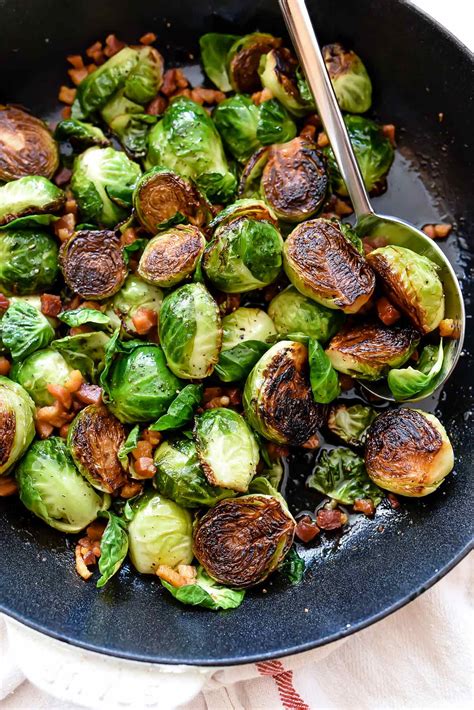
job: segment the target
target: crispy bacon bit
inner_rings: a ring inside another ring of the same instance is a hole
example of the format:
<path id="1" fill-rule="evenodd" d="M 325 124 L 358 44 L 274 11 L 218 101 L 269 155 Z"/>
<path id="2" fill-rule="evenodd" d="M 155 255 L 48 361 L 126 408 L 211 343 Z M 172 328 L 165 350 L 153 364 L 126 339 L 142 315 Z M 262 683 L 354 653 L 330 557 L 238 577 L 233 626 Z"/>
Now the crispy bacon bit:
<path id="1" fill-rule="evenodd" d="M 142 439 L 137 442 L 136 448 L 131 451 L 133 458 L 137 460 L 143 457 L 150 457 L 151 459 L 152 453 L 152 446 L 150 442 L 146 440 Z"/>
<path id="2" fill-rule="evenodd" d="M 389 139 L 390 143 L 394 146 L 395 146 L 395 133 L 396 129 L 394 124 L 386 124 L 382 126 L 382 132 L 385 137 Z"/>
<path id="3" fill-rule="evenodd" d="M 139 42 L 144 45 L 148 45 L 152 44 L 157 40 L 157 36 L 155 33 L 151 32 L 146 32 L 141 38 L 140 36 Z"/>
<path id="4" fill-rule="evenodd" d="M 224 93 L 220 91 L 201 87 L 197 87 L 191 90 L 191 98 L 196 102 L 200 104 L 205 104 L 212 105 L 217 104 L 223 101 L 227 97 Z"/>
<path id="5" fill-rule="evenodd" d="M 311 517 L 310 515 L 305 515 L 298 519 L 295 531 L 296 536 L 303 542 L 307 543 L 314 539 L 320 532 L 320 529 L 316 523 Z"/>
<path id="6" fill-rule="evenodd" d="M 218 292 L 216 296 L 216 300 L 219 306 L 219 310 L 222 315 L 227 315 L 233 312 L 240 306 L 241 298 L 241 294 L 230 294 L 222 292 Z"/>
<path id="7" fill-rule="evenodd" d="M 103 51 L 101 42 L 98 41 L 86 49 L 86 55 L 94 61 L 98 65 L 104 63 L 105 57 Z"/>
<path id="8" fill-rule="evenodd" d="M 5 312 L 8 308 L 10 304 L 10 300 L 2 293 L 0 293 L 0 313 L 1 313 Z"/>
<path id="9" fill-rule="evenodd" d="M 141 492 L 143 488 L 143 484 L 136 481 L 131 481 L 122 486 L 120 492 L 120 496 L 125 499 L 131 498 L 137 495 Z"/>
<path id="10" fill-rule="evenodd" d="M 230 406 L 237 407 L 241 405 L 242 401 L 242 395 L 241 391 L 236 387 L 226 389 L 226 393 L 229 399 Z"/>
<path id="11" fill-rule="evenodd" d="M 70 65 L 75 69 L 80 69 L 84 67 L 84 62 L 82 56 L 77 54 L 78 55 L 70 55 L 66 57 L 67 60 Z"/>
<path id="12" fill-rule="evenodd" d="M 378 316 L 381 321 L 386 325 L 389 326 L 400 320 L 401 314 L 386 297 L 382 297 L 377 300 L 376 305 Z"/>
<path id="13" fill-rule="evenodd" d="M 57 399 L 53 405 L 41 407 L 36 410 L 36 421 L 39 423 L 44 423 L 56 428 L 60 428 L 65 424 L 70 422 L 74 417 L 74 413 L 66 412 L 61 402 Z"/>
<path id="14" fill-rule="evenodd" d="M 76 219 L 74 213 L 69 213 L 64 215 L 58 220 L 54 223 L 53 230 L 58 239 L 62 242 L 68 241 L 74 232 Z"/>
<path id="15" fill-rule="evenodd" d="M 6 497 L 11 496 L 17 493 L 18 487 L 16 481 L 14 477 L 10 477 L 0 476 L 0 497 Z"/>
<path id="16" fill-rule="evenodd" d="M 59 430 L 59 436 L 65 439 L 67 438 L 69 428 L 70 424 L 64 424 Z"/>
<path id="17" fill-rule="evenodd" d="M 339 198 L 335 198 L 334 209 L 336 215 L 340 216 L 344 216 L 352 214 L 353 210 L 351 206 L 346 202 Z"/>
<path id="18" fill-rule="evenodd" d="M 71 327 L 69 331 L 69 335 L 76 335 L 89 333 L 94 331 L 93 330 L 91 326 L 86 325 L 83 325 L 79 326 Z"/>
<path id="19" fill-rule="evenodd" d="M 230 403 L 230 398 L 226 395 L 224 395 L 219 397 L 215 397 L 203 405 L 205 410 L 209 409 L 218 408 L 224 407 L 224 408 L 228 407 Z"/>
<path id="20" fill-rule="evenodd" d="M 45 439 L 49 437 L 54 432 L 54 427 L 46 422 L 41 422 L 35 419 L 35 429 L 37 434 L 40 439 Z"/>
<path id="21" fill-rule="evenodd" d="M 156 471 L 156 467 L 152 457 L 143 456 L 136 460 L 134 466 L 134 470 L 137 476 L 143 479 L 151 478 L 155 475 Z"/>
<path id="22" fill-rule="evenodd" d="M 60 402 L 64 409 L 70 409 L 72 405 L 72 394 L 63 386 L 59 384 L 48 383 L 47 388 L 48 392 L 58 401 Z"/>
<path id="23" fill-rule="evenodd" d="M 87 74 L 91 74 L 98 68 L 96 64 L 94 63 L 90 63 L 92 64 L 87 65 L 86 70 L 87 68 Z"/>
<path id="24" fill-rule="evenodd" d="M 61 111 L 61 113 L 62 119 L 66 120 L 70 118 L 71 118 L 72 113 L 71 108 L 71 106 L 65 106 Z"/>
<path id="25" fill-rule="evenodd" d="M 316 132 L 316 126 L 309 124 L 308 124 L 304 126 L 300 132 L 300 137 L 313 141 L 314 141 L 315 136 Z"/>
<path id="26" fill-rule="evenodd" d="M 304 124 L 305 126 L 310 125 L 312 125 L 319 129 L 322 125 L 320 117 L 317 113 L 313 113 L 306 116 L 304 120 Z"/>
<path id="27" fill-rule="evenodd" d="M 224 392 L 224 387 L 208 387 L 204 388 L 203 395 L 203 402 L 206 403 L 216 397 L 221 396 Z"/>
<path id="28" fill-rule="evenodd" d="M 145 429 L 142 434 L 143 440 L 148 441 L 152 447 L 156 447 L 162 442 L 163 436 L 161 432 L 157 431 L 153 431 L 149 429 Z"/>
<path id="29" fill-rule="evenodd" d="M 339 373 L 339 380 L 342 392 L 343 391 L 347 391 L 353 388 L 354 386 L 354 379 L 348 375 L 341 373 Z"/>
<path id="30" fill-rule="evenodd" d="M 141 307 L 135 313 L 132 318 L 132 322 L 136 330 L 139 335 L 145 335 L 151 331 L 157 324 L 157 315 L 154 310 Z"/>
<path id="31" fill-rule="evenodd" d="M 76 95 L 76 89 L 62 85 L 60 88 L 58 96 L 59 101 L 68 105 L 72 105 L 75 99 Z"/>
<path id="32" fill-rule="evenodd" d="M 81 403 L 86 405 L 93 404 L 98 404 L 101 402 L 102 394 L 102 389 L 97 385 L 83 383 L 76 392 L 75 396 Z"/>
<path id="33" fill-rule="evenodd" d="M 82 549 L 81 545 L 78 543 L 75 549 L 75 562 L 76 570 L 80 577 L 86 581 L 92 577 L 92 573 L 87 567 L 81 551 Z"/>
<path id="34" fill-rule="evenodd" d="M 57 317 L 63 308 L 60 296 L 45 293 L 40 296 L 41 308 L 41 312 L 46 316 L 53 318 Z"/>
<path id="35" fill-rule="evenodd" d="M 269 458 L 273 461 L 275 461 L 282 457 L 285 457 L 289 455 L 289 447 L 271 442 L 267 442 L 266 447 L 268 452 Z"/>
<path id="36" fill-rule="evenodd" d="M 153 115 L 162 115 L 166 109 L 168 104 L 168 100 L 162 95 L 157 95 L 148 105 L 146 109 L 146 113 Z"/>
<path id="37" fill-rule="evenodd" d="M 317 141 L 317 146 L 321 148 L 325 147 L 325 146 L 329 145 L 329 140 L 326 133 L 322 131 L 318 134 Z"/>
<path id="38" fill-rule="evenodd" d="M 86 532 L 87 536 L 92 542 L 96 542 L 100 540 L 105 530 L 106 524 L 106 520 L 98 519 L 93 522 L 86 528 Z"/>
<path id="39" fill-rule="evenodd" d="M 104 52 L 105 56 L 109 58 L 113 56 L 126 46 L 125 42 L 118 39 L 114 34 L 111 34 L 106 37 L 105 44 Z"/>
<path id="40" fill-rule="evenodd" d="M 263 90 L 253 93 L 251 97 L 252 102 L 256 105 L 259 105 L 273 98 L 272 92 L 269 89 L 265 88 Z"/>
<path id="41" fill-rule="evenodd" d="M 67 184 L 70 180 L 72 173 L 70 169 L 63 167 L 58 171 L 54 177 L 55 184 L 61 187 Z"/>
<path id="42" fill-rule="evenodd" d="M 9 360 L 4 356 L 0 356 L 0 375 L 3 376 L 8 376 L 9 373 L 11 368 L 11 364 Z"/>
<path id="43" fill-rule="evenodd" d="M 453 225 L 449 223 L 440 223 L 436 224 L 426 224 L 422 229 L 423 232 L 432 239 L 446 238 L 450 233 L 452 231 Z"/>
<path id="44" fill-rule="evenodd" d="M 414 350 L 409 359 L 414 362 L 418 362 L 420 356 L 418 350 Z"/>
<path id="45" fill-rule="evenodd" d="M 365 254 L 367 254 L 376 249 L 387 246 L 388 243 L 386 238 L 383 236 L 367 236 L 362 238 L 362 241 Z"/>
<path id="46" fill-rule="evenodd" d="M 461 325 L 460 321 L 453 319 L 444 319 L 439 323 L 439 328 L 440 336 L 455 339 L 459 339 L 461 332 Z"/>
<path id="47" fill-rule="evenodd" d="M 319 528 L 326 530 L 332 530 L 340 528 L 347 523 L 348 519 L 347 515 L 338 509 L 331 510 L 331 509 L 322 508 L 317 513 L 316 522 Z"/>
<path id="48" fill-rule="evenodd" d="M 400 503 L 396 495 L 390 492 L 388 493 L 387 494 L 387 498 L 390 504 L 391 508 L 395 510 L 400 508 Z"/>
<path id="49" fill-rule="evenodd" d="M 163 83 L 161 89 L 161 93 L 168 97 L 169 97 L 175 94 L 177 90 L 188 88 L 189 83 L 181 69 L 177 68 L 167 70 L 164 74 Z"/>
<path id="50" fill-rule="evenodd" d="M 70 374 L 67 380 L 65 381 L 64 386 L 70 393 L 74 393 L 78 391 L 84 382 L 84 378 L 82 374 L 79 370 L 73 370 Z"/>
<path id="51" fill-rule="evenodd" d="M 159 565 L 156 571 L 156 575 L 176 588 L 189 585 L 196 583 L 196 568 L 192 565 L 178 565 L 177 569 L 175 570 L 171 567 L 167 565 Z"/>
<path id="52" fill-rule="evenodd" d="M 125 229 L 120 238 L 121 243 L 124 247 L 134 243 L 138 238 L 136 229 L 132 227 L 127 227 L 129 228 Z"/>
<path id="53" fill-rule="evenodd" d="M 68 70 L 68 74 L 74 85 L 77 86 L 88 76 L 88 68 L 84 67 L 76 69 L 72 69 Z"/>
<path id="54" fill-rule="evenodd" d="M 360 512 L 369 517 L 372 517 L 375 513 L 375 505 L 371 499 L 356 499 L 353 505 L 353 510 L 356 512 Z"/>

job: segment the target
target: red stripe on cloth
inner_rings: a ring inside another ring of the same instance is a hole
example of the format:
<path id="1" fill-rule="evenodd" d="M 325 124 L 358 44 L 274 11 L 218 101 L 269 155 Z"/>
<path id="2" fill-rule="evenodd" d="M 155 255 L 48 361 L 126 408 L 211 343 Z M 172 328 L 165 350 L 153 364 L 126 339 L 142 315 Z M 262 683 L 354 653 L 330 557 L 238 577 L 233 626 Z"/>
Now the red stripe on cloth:
<path id="1" fill-rule="evenodd" d="M 274 680 L 278 690 L 283 707 L 287 710 L 310 710 L 309 706 L 305 703 L 294 687 L 293 682 L 293 672 L 290 670 L 286 670 L 280 661 L 268 661 L 255 664 L 257 669 L 262 676 L 272 676 Z"/>

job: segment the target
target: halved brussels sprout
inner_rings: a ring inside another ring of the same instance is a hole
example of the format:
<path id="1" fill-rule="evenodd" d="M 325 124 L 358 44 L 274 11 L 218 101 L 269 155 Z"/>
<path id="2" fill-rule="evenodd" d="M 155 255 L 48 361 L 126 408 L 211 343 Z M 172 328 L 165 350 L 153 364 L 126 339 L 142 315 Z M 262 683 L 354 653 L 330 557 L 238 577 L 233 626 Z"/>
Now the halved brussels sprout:
<path id="1" fill-rule="evenodd" d="M 331 406 L 327 424 L 330 431 L 340 439 L 346 443 L 355 447 L 362 446 L 365 442 L 367 431 L 371 424 L 377 416 L 377 412 L 371 407 L 360 404 L 348 406 L 346 404 L 340 403 Z"/>
<path id="2" fill-rule="evenodd" d="M 288 277 L 294 286 L 304 295 L 329 308 L 340 309 L 346 313 L 356 313 L 372 296 L 375 286 L 375 275 L 364 258 L 348 238 L 341 225 L 334 221 L 323 219 L 315 219 L 297 226 L 289 235 L 284 246 L 284 267 Z"/>
<path id="3" fill-rule="evenodd" d="M 237 200 L 219 212 L 215 218 L 211 222 L 210 227 L 214 229 L 229 223 L 238 218 L 245 217 L 259 221 L 268 221 L 276 227 L 278 227 L 278 221 L 276 216 L 269 206 L 264 203 L 263 200 L 251 198 L 243 198 Z"/>
<path id="4" fill-rule="evenodd" d="M 112 310 L 119 320 L 118 326 L 122 325 L 129 334 L 136 334 L 136 329 L 133 323 L 133 318 L 140 308 L 153 311 L 158 316 L 160 311 L 163 298 L 163 292 L 157 287 L 147 283 L 134 274 L 130 274 L 121 289 L 113 297 L 107 310 L 108 315 Z"/>
<path id="5" fill-rule="evenodd" d="M 270 149 L 270 146 L 264 146 L 255 152 L 246 163 L 241 174 L 238 190 L 238 194 L 239 198 L 256 199 L 261 199 L 261 179 L 264 168 L 267 163 Z"/>
<path id="6" fill-rule="evenodd" d="M 89 405 L 80 411 L 70 425 L 68 431 L 67 442 L 69 450 L 78 469 L 95 489 L 108 493 L 115 493 L 127 480 L 124 470 L 118 458 L 118 452 L 126 437 L 125 429 L 118 419 L 111 414 L 104 405 Z"/>
<path id="7" fill-rule="evenodd" d="M 310 338 L 315 339 L 324 344 L 340 329 L 344 320 L 342 312 L 324 307 L 308 297 L 303 295 L 293 286 L 289 286 L 271 300 L 268 309 L 268 314 L 272 320 L 278 333 L 284 335 L 300 333 Z"/>
<path id="8" fill-rule="evenodd" d="M 432 391 L 437 380 L 443 368 L 444 356 L 443 339 L 441 339 L 439 345 L 429 345 L 425 346 L 420 356 L 415 368 L 410 366 L 402 369 L 393 369 L 388 373 L 387 382 L 392 394 L 397 402 L 414 398 L 420 399 L 428 387 Z"/>
<path id="9" fill-rule="evenodd" d="M 209 78 L 221 91 L 226 92 L 230 91 L 232 87 L 229 80 L 228 71 L 228 55 L 231 48 L 240 37 L 235 35 L 229 35 L 221 33 L 206 33 L 200 37 L 199 41 L 201 53 L 201 60 L 205 73 Z"/>
<path id="10" fill-rule="evenodd" d="M 48 390 L 46 385 L 51 384 L 64 385 L 69 378 L 73 369 L 61 354 L 50 348 L 46 348 L 33 353 L 11 370 L 10 377 L 20 384 L 27 392 L 33 400 L 37 406 L 45 406 L 53 404 L 55 400 Z"/>
<path id="11" fill-rule="evenodd" d="M 155 574 L 157 567 L 161 565 L 166 565 L 172 567 L 182 564 L 186 565 L 191 563 L 193 558 L 192 545 L 192 520 L 189 511 L 179 506 L 174 502 L 163 497 L 159 494 L 150 492 L 140 497 L 133 505 L 133 517 L 129 525 L 129 553 L 132 563 L 139 572 L 146 574 Z"/>
<path id="12" fill-rule="evenodd" d="M 342 329 L 330 342 L 326 352 L 334 368 L 340 372 L 363 380 L 376 380 L 385 376 L 391 368 L 398 367 L 405 363 L 410 357 L 416 348 L 420 340 L 420 335 L 414 328 L 401 326 L 387 327 L 377 323 L 348 326 Z"/>
<path id="13" fill-rule="evenodd" d="M 257 92 L 261 85 L 259 75 L 259 66 L 261 57 L 267 54 L 270 50 L 280 47 L 282 42 L 280 39 L 268 34 L 256 32 L 237 39 L 230 49 L 228 57 L 228 70 L 230 82 L 233 89 L 238 92 L 247 93 Z"/>
<path id="14" fill-rule="evenodd" d="M 321 208 L 325 200 L 328 184 L 328 178 L 324 159 L 313 142 L 305 138 L 297 137 L 287 143 L 274 145 L 269 149 L 268 160 L 263 170 L 261 184 L 262 195 L 266 202 L 271 206 L 278 218 L 286 222 L 295 223 L 308 219 L 316 214 Z"/>
<path id="15" fill-rule="evenodd" d="M 47 179 L 39 176 L 28 176 L 0 185 L 0 225 L 5 225 L 21 217 L 41 214 L 58 212 L 64 205 L 66 197 L 63 191 Z"/>
<path id="16" fill-rule="evenodd" d="M 222 408 L 213 408 L 196 417 L 194 435 L 198 457 L 207 479 L 213 486 L 219 486 L 240 492 L 246 492 L 249 484 L 256 472 L 256 468 L 260 457 L 258 444 L 252 432 L 242 416 L 233 410 Z"/>
<path id="17" fill-rule="evenodd" d="M 392 302 L 405 313 L 416 328 L 425 334 L 435 330 L 443 318 L 445 303 L 443 285 L 438 275 L 438 268 L 436 264 L 426 257 L 404 247 L 391 245 L 373 250 L 368 256 L 367 260 L 380 279 L 384 288 Z"/>
<path id="18" fill-rule="evenodd" d="M 42 292 L 52 286 L 58 274 L 58 243 L 56 239 L 45 231 L 30 229 L 12 229 L 0 231 L 0 290 L 7 295 L 17 294 L 24 295 Z"/>
<path id="19" fill-rule="evenodd" d="M 184 280 L 194 272 L 206 245 L 206 240 L 199 228 L 191 225 L 177 225 L 151 239 L 147 244 L 138 264 L 138 274 L 146 281 L 157 286 L 166 288 L 176 285 Z"/>
<path id="20" fill-rule="evenodd" d="M 144 174 L 138 182 L 133 195 L 133 202 L 136 216 L 142 226 L 150 233 L 154 235 L 159 230 L 180 222 L 188 222 L 193 226 L 201 227 L 207 224 L 211 214 L 209 205 L 204 197 L 192 182 L 167 169 L 155 167 Z"/>
<path id="21" fill-rule="evenodd" d="M 268 89 L 277 100 L 289 111 L 296 116 L 302 116 L 311 111 L 315 108 L 312 98 L 306 90 L 302 95 L 300 90 L 301 84 L 297 75 L 298 63 L 289 49 L 281 47 L 270 51 L 261 58 L 259 68 L 260 79 L 263 87 Z"/>
<path id="22" fill-rule="evenodd" d="M 12 302 L 0 321 L 0 337 L 4 346 L 10 351 L 13 361 L 20 361 L 37 350 L 47 347 L 55 336 L 55 331 L 50 322 L 35 305 L 23 299 Z"/>
<path id="23" fill-rule="evenodd" d="M 9 181 L 28 176 L 42 176 L 49 179 L 53 176 L 59 165 L 59 154 L 57 145 L 45 123 L 27 112 L 17 107 L 0 105 L 0 181 Z"/>
<path id="24" fill-rule="evenodd" d="M 58 123 L 54 132 L 54 137 L 59 141 L 68 141 L 73 147 L 77 146 L 83 148 L 94 146 L 106 147 L 110 145 L 110 142 L 103 132 L 102 129 L 90 123 L 70 118 L 72 119 L 66 119 Z"/>
<path id="25" fill-rule="evenodd" d="M 27 392 L 18 384 L 5 377 L 0 377 L 0 475 L 7 472 L 25 452 L 35 435 L 34 416 L 35 411 L 34 404 Z"/>
<path id="26" fill-rule="evenodd" d="M 267 439 L 276 443 L 293 445 L 311 449 L 318 446 L 317 430 L 325 422 L 326 408 L 314 402 L 309 380 L 308 353 L 307 349 L 302 343 L 291 341 L 281 341 L 272 346 L 262 357 L 249 375 L 244 388 L 243 401 L 245 415 L 251 427 Z"/>
<path id="27" fill-rule="evenodd" d="M 370 478 L 380 487 L 400 495 L 415 497 L 425 496 L 436 490 L 452 469 L 454 464 L 453 450 L 445 429 L 434 415 L 415 409 L 401 408 L 384 412 L 377 417 L 368 431 L 365 452 L 365 464 Z"/>
<path id="28" fill-rule="evenodd" d="M 83 219 L 108 227 L 113 227 L 128 217 L 132 202 L 133 192 L 141 174 L 141 170 L 138 164 L 130 160 L 124 152 L 117 151 L 112 148 L 91 147 L 76 158 L 74 162 L 71 183 L 71 190 L 78 203 Z"/>
<path id="29" fill-rule="evenodd" d="M 275 326 L 270 316 L 262 310 L 257 308 L 240 307 L 222 319 L 223 336 L 222 343 L 222 350 L 229 350 L 245 341 L 260 341 L 266 343 L 270 342 L 272 337 L 276 335 L 276 331 Z"/>
<path id="30" fill-rule="evenodd" d="M 145 105 L 155 98 L 162 84 L 163 80 L 164 62 L 163 58 L 156 48 L 148 45 L 138 48 L 138 61 L 131 70 L 125 81 L 124 88 L 124 95 L 129 99 L 140 104 Z"/>
<path id="31" fill-rule="evenodd" d="M 127 78 L 138 63 L 139 59 L 139 52 L 131 47 L 125 47 L 109 59 L 92 73 L 87 76 L 79 85 L 77 89 L 77 99 L 85 117 L 101 109 L 112 95 L 123 86 Z"/>
<path id="32" fill-rule="evenodd" d="M 149 135 L 149 146 L 145 164 L 147 169 L 154 166 L 166 167 L 185 177 L 193 179 L 211 201 L 226 202 L 230 200 L 235 192 L 237 184 L 236 178 L 227 161 L 219 134 L 211 118 L 205 109 L 194 101 L 185 97 L 180 97 L 172 102 L 166 110 L 162 119 L 152 129 Z"/>
<path id="33" fill-rule="evenodd" d="M 365 113 L 371 107 L 372 91 L 372 85 L 364 64 L 356 53 L 351 50 L 346 50 L 339 42 L 322 47 L 323 56 L 340 108 L 344 111 L 352 113 Z"/>
<path id="34" fill-rule="evenodd" d="M 241 588 L 251 587 L 261 582 L 278 567 L 290 549 L 293 542 L 296 524 L 288 509 L 275 497 L 267 495 L 248 495 L 234 499 L 221 501 L 195 523 L 193 546 L 195 556 L 211 577 L 220 583 Z"/>
<path id="35" fill-rule="evenodd" d="M 218 306 L 205 287 L 199 283 L 191 283 L 180 287 L 172 293 L 166 296 L 163 302 L 159 322 L 159 338 L 169 367 L 176 376 L 188 379 L 199 379 L 209 376 L 218 360 L 222 337 L 222 332 Z"/>
<path id="36" fill-rule="evenodd" d="M 61 246 L 59 262 L 65 281 L 72 291 L 87 299 L 101 300 L 109 297 L 119 291 L 127 276 L 127 269 L 119 236 L 116 232 L 105 230 L 98 231 L 90 230 L 82 230 L 77 232 L 66 242 Z"/>
<path id="37" fill-rule="evenodd" d="M 156 451 L 154 459 L 157 470 L 154 480 L 154 484 L 160 494 L 186 508 L 212 507 L 220 500 L 235 496 L 234 491 L 213 485 L 208 482 L 198 458 L 195 442 L 184 436 L 178 436 L 170 440 L 163 442 Z"/>
<path id="38" fill-rule="evenodd" d="M 106 494 L 100 495 L 82 476 L 76 468 L 64 440 L 58 437 L 52 437 L 34 442 L 15 471 L 19 488 L 20 500 L 34 514 L 53 528 L 68 533 L 76 533 L 82 530 L 96 518 L 99 512 L 107 509 L 110 505 L 110 496 Z"/>

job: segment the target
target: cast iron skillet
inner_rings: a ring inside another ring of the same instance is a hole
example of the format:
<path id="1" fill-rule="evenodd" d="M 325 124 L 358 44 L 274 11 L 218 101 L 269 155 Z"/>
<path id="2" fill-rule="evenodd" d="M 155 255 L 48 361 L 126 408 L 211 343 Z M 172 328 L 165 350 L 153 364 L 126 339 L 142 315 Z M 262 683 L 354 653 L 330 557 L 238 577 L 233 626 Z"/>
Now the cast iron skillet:
<path id="1" fill-rule="evenodd" d="M 425 405 L 438 413 L 451 436 L 456 455 L 456 468 L 438 492 L 423 500 L 404 500 L 401 510 L 380 509 L 373 521 L 357 515 L 347 535 L 329 538 L 306 553 L 310 565 L 304 582 L 294 588 L 276 577 L 265 586 L 267 593 L 252 592 L 237 611 L 217 613 L 181 606 L 162 593 L 158 579 L 142 577 L 126 566 L 103 591 L 79 579 L 74 570 L 71 540 L 66 548 L 64 536 L 47 528 L 12 499 L 0 503 L 0 609 L 37 630 L 89 649 L 136 660 L 205 665 L 241 663 L 298 652 L 335 640 L 380 619 L 426 590 L 467 553 L 472 537 L 472 497 L 470 481 L 474 449 L 472 430 L 471 352 L 474 338 L 469 319 L 465 354 L 439 398 L 431 398 Z M 409 5 L 395 0 L 317 0 L 308 3 L 321 42 L 340 40 L 363 55 L 374 84 L 375 117 L 398 126 L 399 153 L 389 179 L 389 191 L 374 204 L 377 211 L 402 217 L 418 225 L 439 220 L 456 221 L 456 237 L 450 237 L 447 249 L 463 282 L 467 309 L 472 312 L 468 280 L 472 259 L 468 251 L 474 221 L 472 117 L 474 61 L 467 50 L 435 23 Z M 190 63 L 189 53 L 197 54 L 197 40 L 203 32 L 217 30 L 241 34 L 258 28 L 282 34 L 283 28 L 275 0 L 225 0 L 197 3 L 193 0 L 175 2 L 112 0 L 0 0 L 1 51 L 0 101 L 20 102 L 45 117 L 54 105 L 58 86 L 65 80 L 65 55 L 79 51 L 111 32 L 132 42 L 146 31 L 155 31 L 167 62 Z M 303 486 L 311 466 L 310 457 L 290 457 L 287 490 L 295 511 L 314 505 Z"/>

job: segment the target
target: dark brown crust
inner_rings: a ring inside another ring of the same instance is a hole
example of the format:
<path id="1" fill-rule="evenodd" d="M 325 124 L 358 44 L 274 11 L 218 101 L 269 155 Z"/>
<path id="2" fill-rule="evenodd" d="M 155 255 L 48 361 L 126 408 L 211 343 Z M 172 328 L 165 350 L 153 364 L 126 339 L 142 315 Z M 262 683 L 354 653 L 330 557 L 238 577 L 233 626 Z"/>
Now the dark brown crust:
<path id="1" fill-rule="evenodd" d="M 285 556 L 293 542 L 295 527 L 295 523 L 283 509 L 281 503 L 275 498 L 258 496 L 250 496 L 242 498 L 221 501 L 197 521 L 194 532 L 194 554 L 210 576 L 223 584 L 243 588 L 253 586 L 263 581 Z M 281 545 L 280 555 L 276 554 Z"/>
<path id="2" fill-rule="evenodd" d="M 278 351 L 272 359 L 263 375 L 264 381 L 263 390 L 258 402 L 259 415 L 267 427 L 277 430 L 289 445 L 301 446 L 307 448 L 316 448 L 318 444 L 317 431 L 325 422 L 327 414 L 327 408 L 314 402 L 309 381 L 307 348 L 302 344 L 297 342 L 292 342 L 289 346 Z"/>
<path id="3" fill-rule="evenodd" d="M 406 408 L 402 408 L 395 410 L 389 410 L 379 415 L 372 424 L 367 434 L 365 453 L 365 462 L 368 474 L 380 481 L 384 480 L 388 482 L 406 478 L 407 472 L 416 471 L 429 471 L 430 464 L 443 446 L 443 441 L 439 432 L 430 421 L 417 411 Z M 421 477 L 418 486 L 410 486 L 413 495 L 424 490 L 424 477 Z"/>
<path id="4" fill-rule="evenodd" d="M 177 212 L 185 216 L 190 224 L 200 227 L 207 223 L 209 216 L 209 210 L 206 202 L 195 185 L 171 172 L 161 172 L 152 175 L 140 184 L 138 198 L 140 205 L 136 212 L 138 218 L 143 227 L 151 234 L 156 234 L 158 226 L 173 218 Z"/>
<path id="5" fill-rule="evenodd" d="M 0 466 L 3 466 L 8 460 L 13 446 L 16 429 L 16 418 L 14 412 L 10 411 L 11 410 L 0 409 Z"/>
<path id="6" fill-rule="evenodd" d="M 330 340 L 328 350 L 332 351 L 336 350 L 349 356 L 353 360 L 363 364 L 368 363 L 371 367 L 377 366 L 386 368 L 394 357 L 412 352 L 419 342 L 420 338 L 418 331 L 409 326 L 395 326 L 387 327 L 377 323 L 369 324 L 346 326 Z"/>
<path id="7" fill-rule="evenodd" d="M 64 243 L 60 250 L 59 261 L 65 281 L 72 291 L 87 299 L 105 299 L 116 293 L 124 283 L 128 272 L 123 256 L 120 239 L 117 233 L 107 230 L 83 230 L 75 233 L 68 242 Z"/>
<path id="8" fill-rule="evenodd" d="M 15 213 L 7 214 L 0 218 L 0 225 L 2 226 L 10 223 L 20 217 L 25 217 L 31 215 L 35 215 L 47 213 L 55 213 L 61 210 L 67 200 L 65 194 L 60 197 L 40 207 L 36 206 L 32 207 L 26 207 L 21 210 L 17 210 Z"/>
<path id="9" fill-rule="evenodd" d="M 273 50 L 272 55 L 275 61 L 275 68 L 274 70 L 279 82 L 283 87 L 286 93 L 300 101 L 301 99 L 296 80 L 296 70 L 298 66 L 298 62 L 290 50 L 284 47 Z"/>
<path id="10" fill-rule="evenodd" d="M 259 192 L 259 184 L 262 172 L 269 156 L 270 150 L 269 146 L 263 146 L 256 151 L 248 160 L 242 172 L 239 184 L 238 193 L 238 197 L 242 197 L 247 192 L 255 187 L 255 191 Z"/>
<path id="11" fill-rule="evenodd" d="M 322 206 L 326 195 L 328 184 L 328 179 L 325 160 L 314 143 L 299 136 L 287 143 L 271 146 L 268 161 L 263 171 L 262 180 L 262 188 L 265 199 L 275 210 L 280 218 L 292 222 L 298 222 L 313 216 Z"/>
<path id="12" fill-rule="evenodd" d="M 300 224 L 289 236 L 286 243 L 287 255 L 292 267 L 296 270 L 316 299 L 320 297 L 333 301 L 336 306 L 347 312 L 356 312 L 371 296 L 375 287 L 375 275 L 365 260 L 357 250 L 344 236 L 337 225 L 324 220 L 316 219 Z"/>
<path id="13" fill-rule="evenodd" d="M 51 179 L 59 165 L 59 155 L 57 145 L 45 123 L 18 107 L 0 105 L 0 181 L 8 181 L 31 175 L 38 175 Z"/>
<path id="14" fill-rule="evenodd" d="M 182 274 L 188 275 L 193 271 L 204 248 L 205 242 L 203 235 L 197 227 L 180 225 L 156 237 L 149 242 L 139 262 L 138 272 L 146 281 L 159 283 Z"/>
<path id="15" fill-rule="evenodd" d="M 273 49 L 281 46 L 281 39 L 265 35 L 256 37 L 254 42 L 235 53 L 230 63 L 229 70 L 233 87 L 236 91 L 244 93 L 252 93 L 257 91 L 261 88 L 261 84 L 258 71 L 261 56 L 267 53 Z"/>
<path id="16" fill-rule="evenodd" d="M 350 50 L 346 50 L 340 43 L 333 43 L 323 47 L 323 57 L 329 74 L 332 79 L 336 79 L 340 75 L 345 74 L 356 56 L 354 52 Z"/>
<path id="17" fill-rule="evenodd" d="M 107 493 L 113 493 L 128 481 L 117 455 L 120 447 L 125 440 L 126 436 L 125 427 L 103 406 L 90 405 L 81 412 L 73 423 L 72 433 L 69 443 L 74 452 L 74 457 L 88 472 L 90 479 L 96 481 Z"/>

